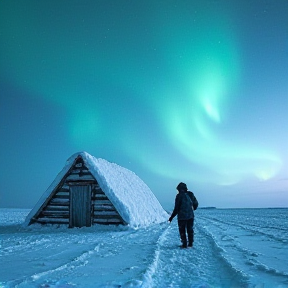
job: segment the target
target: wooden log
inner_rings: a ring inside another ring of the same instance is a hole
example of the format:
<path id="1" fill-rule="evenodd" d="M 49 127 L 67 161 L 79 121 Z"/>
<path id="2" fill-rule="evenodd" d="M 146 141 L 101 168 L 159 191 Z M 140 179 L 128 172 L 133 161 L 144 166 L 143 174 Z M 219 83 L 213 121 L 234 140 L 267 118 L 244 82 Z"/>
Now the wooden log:
<path id="1" fill-rule="evenodd" d="M 91 176 L 91 172 L 87 169 L 82 168 L 82 167 L 80 168 L 74 167 L 70 174 L 83 174 L 81 173 L 90 174 Z"/>
<path id="2" fill-rule="evenodd" d="M 119 213 L 118 212 L 114 210 L 115 211 L 101 211 L 97 210 L 95 211 L 94 209 L 94 217 L 105 216 L 119 216 Z"/>
<path id="3" fill-rule="evenodd" d="M 113 207 L 113 205 L 110 200 L 106 199 L 108 200 L 104 199 L 102 200 L 98 199 L 100 200 L 96 200 L 97 205 L 112 205 Z"/>
<path id="4" fill-rule="evenodd" d="M 69 211 L 69 207 L 67 206 L 63 206 L 51 205 L 47 205 L 45 209 L 46 212 L 46 210 L 53 211 Z"/>
<path id="5" fill-rule="evenodd" d="M 79 180 L 77 181 L 82 180 L 94 180 L 94 176 L 93 178 L 92 174 L 85 175 L 81 176 L 78 174 L 70 174 L 66 179 L 66 181 L 72 181 L 70 180 L 74 181 Z"/>
<path id="6" fill-rule="evenodd" d="M 43 210 L 41 214 L 53 217 L 56 215 L 62 216 L 60 215 L 66 216 L 64 215 L 69 215 L 69 211 L 57 211 L 53 210 L 55 211 L 47 210 Z"/>
<path id="7" fill-rule="evenodd" d="M 94 205 L 94 211 L 116 211 L 114 206 L 110 205 Z"/>
<path id="8" fill-rule="evenodd" d="M 42 218 L 44 217 L 54 219 L 54 218 L 69 219 L 69 213 L 65 214 L 66 215 L 60 214 L 50 214 L 49 211 L 42 211 L 39 217 Z"/>
<path id="9" fill-rule="evenodd" d="M 86 186 L 86 185 L 88 186 L 94 184 L 95 180 L 83 180 L 79 179 L 81 180 L 70 180 L 66 182 L 67 185 L 72 186 Z"/>
<path id="10" fill-rule="evenodd" d="M 67 218 L 68 219 L 60 218 L 51 218 L 41 217 L 43 218 L 38 218 L 38 219 L 34 221 L 41 224 L 69 224 L 69 219 Z"/>
<path id="11" fill-rule="evenodd" d="M 57 203 L 55 202 L 60 203 L 64 203 L 69 202 L 69 198 L 65 197 L 66 198 L 62 197 L 54 197 L 49 201 L 52 203 Z"/>
<path id="12" fill-rule="evenodd" d="M 39 217 L 42 218 L 42 217 L 51 218 L 61 218 L 65 219 L 67 218 L 68 220 L 69 216 L 69 212 L 65 214 L 61 213 L 55 213 L 53 214 L 52 212 L 48 211 L 42 211 Z"/>
<path id="13" fill-rule="evenodd" d="M 48 205 L 61 206 L 69 206 L 69 199 L 58 199 L 52 198 Z"/>

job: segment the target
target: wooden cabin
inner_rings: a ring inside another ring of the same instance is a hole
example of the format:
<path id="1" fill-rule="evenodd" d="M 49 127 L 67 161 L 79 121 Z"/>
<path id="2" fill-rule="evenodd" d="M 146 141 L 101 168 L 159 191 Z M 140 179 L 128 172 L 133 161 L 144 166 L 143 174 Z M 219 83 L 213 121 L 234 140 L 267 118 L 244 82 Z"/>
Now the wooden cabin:
<path id="1" fill-rule="evenodd" d="M 167 220 L 168 215 L 162 207 L 155 196 L 146 184 L 133 172 L 114 163 L 109 162 L 104 159 L 94 157 L 86 152 L 80 152 L 72 155 L 67 161 L 65 165 L 25 219 L 24 225 L 30 225 L 34 223 L 47 224 L 63 224 L 69 227 L 89 227 L 95 224 L 119 224 L 128 225 L 136 227 L 140 225 L 147 225 L 151 223 L 159 223 Z"/>
<path id="2" fill-rule="evenodd" d="M 37 212 L 31 219 L 28 225 L 33 223 L 50 224 L 66 224 L 70 227 L 81 227 L 85 226 L 89 227 L 94 224 L 126 224 L 111 202 L 100 187 L 97 181 L 89 170 L 85 165 L 81 156 L 78 156 L 74 163 L 40 208 Z"/>

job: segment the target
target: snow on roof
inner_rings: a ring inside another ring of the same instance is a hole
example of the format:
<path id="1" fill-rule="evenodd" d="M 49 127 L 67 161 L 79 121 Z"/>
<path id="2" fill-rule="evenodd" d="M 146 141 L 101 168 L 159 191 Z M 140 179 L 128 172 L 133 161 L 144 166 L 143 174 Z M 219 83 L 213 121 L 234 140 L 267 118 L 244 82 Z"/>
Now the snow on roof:
<path id="1" fill-rule="evenodd" d="M 94 177 L 103 191 L 115 207 L 118 212 L 126 223 L 133 227 L 144 226 L 154 223 L 160 223 L 167 220 L 168 215 L 148 186 L 133 172 L 114 163 L 112 163 L 100 158 L 96 158 L 86 152 L 79 152 L 71 156 L 67 161 L 65 166 L 39 200 L 35 206 L 30 212 L 27 217 L 24 224 L 28 225 L 31 219 L 39 210 L 47 198 L 53 191 L 67 173 L 77 158 L 80 156 L 83 160 L 86 166 Z"/>

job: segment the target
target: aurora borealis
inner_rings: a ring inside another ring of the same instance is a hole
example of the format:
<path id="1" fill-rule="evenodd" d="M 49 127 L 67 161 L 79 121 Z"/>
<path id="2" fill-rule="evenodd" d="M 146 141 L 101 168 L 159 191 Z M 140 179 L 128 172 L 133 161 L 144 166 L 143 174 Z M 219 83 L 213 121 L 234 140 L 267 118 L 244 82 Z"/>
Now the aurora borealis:
<path id="1" fill-rule="evenodd" d="M 288 80 L 288 1 L 146 1 L 2 0 L 0 6 L 0 85 L 1 158 L 6 167 L 2 170 L 1 207 L 32 207 L 64 165 L 66 159 L 77 151 L 84 151 L 130 169 L 146 182 L 165 208 L 174 205 L 175 187 L 181 181 L 186 182 L 203 206 L 232 207 L 279 207 L 288 205 Z"/>

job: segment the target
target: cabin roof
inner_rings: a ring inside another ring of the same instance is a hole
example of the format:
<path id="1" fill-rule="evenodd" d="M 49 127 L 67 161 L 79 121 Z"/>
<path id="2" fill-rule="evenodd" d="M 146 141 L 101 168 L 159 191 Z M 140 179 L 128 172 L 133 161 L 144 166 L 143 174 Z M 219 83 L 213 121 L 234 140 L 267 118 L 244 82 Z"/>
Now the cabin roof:
<path id="1" fill-rule="evenodd" d="M 82 158 L 85 165 L 96 180 L 103 191 L 112 203 L 125 222 L 131 226 L 136 226 L 147 225 L 153 223 L 159 223 L 167 220 L 167 214 L 155 196 L 146 184 L 133 172 L 114 163 L 112 163 L 100 158 L 96 158 L 86 152 L 81 152 L 73 154 L 67 161 L 66 164 L 56 177 L 55 179 L 44 193 L 34 207 L 30 212 L 27 217 L 24 224 L 28 225 L 30 221 L 42 206 L 45 201 L 54 190 L 76 161 L 80 157 Z"/>

